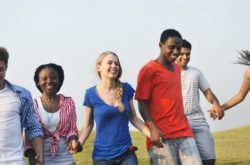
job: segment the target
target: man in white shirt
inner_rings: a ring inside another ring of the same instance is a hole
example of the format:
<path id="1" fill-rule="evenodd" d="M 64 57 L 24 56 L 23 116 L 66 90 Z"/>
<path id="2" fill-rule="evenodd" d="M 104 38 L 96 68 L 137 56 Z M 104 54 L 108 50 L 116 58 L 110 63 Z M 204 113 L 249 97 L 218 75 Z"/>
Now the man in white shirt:
<path id="1" fill-rule="evenodd" d="M 176 59 L 176 63 L 180 66 L 181 70 L 181 76 L 182 92 L 185 114 L 188 119 L 189 123 L 192 128 L 197 146 L 203 163 L 203 165 L 214 165 L 216 157 L 215 156 L 214 140 L 209 128 L 209 126 L 206 120 L 204 113 L 201 108 L 200 103 L 199 89 L 203 93 L 206 98 L 212 105 L 216 115 L 220 118 L 223 116 L 223 112 L 221 110 L 218 100 L 211 90 L 209 84 L 200 70 L 194 67 L 188 66 L 190 60 L 191 48 L 191 44 L 186 40 L 182 40 L 182 45 L 181 52 L 180 56 Z"/>
<path id="2" fill-rule="evenodd" d="M 0 46 L 0 165 L 25 165 L 23 153 L 23 143 L 22 134 L 25 127 L 26 137 L 32 144 L 36 152 L 36 165 L 43 165 L 43 134 L 41 126 L 38 122 L 34 111 L 33 104 L 30 92 L 24 88 L 13 84 L 6 80 L 5 77 L 8 65 L 8 60 L 9 56 L 8 51 L 4 48 Z"/>

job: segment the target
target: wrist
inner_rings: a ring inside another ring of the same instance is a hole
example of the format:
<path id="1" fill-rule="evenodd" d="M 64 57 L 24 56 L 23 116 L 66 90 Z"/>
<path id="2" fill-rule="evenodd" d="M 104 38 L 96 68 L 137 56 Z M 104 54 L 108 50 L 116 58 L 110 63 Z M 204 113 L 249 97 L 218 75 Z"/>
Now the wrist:
<path id="1" fill-rule="evenodd" d="M 68 143 L 72 141 L 72 140 L 76 140 L 77 142 L 78 138 L 76 135 L 71 135 L 68 139 Z"/>

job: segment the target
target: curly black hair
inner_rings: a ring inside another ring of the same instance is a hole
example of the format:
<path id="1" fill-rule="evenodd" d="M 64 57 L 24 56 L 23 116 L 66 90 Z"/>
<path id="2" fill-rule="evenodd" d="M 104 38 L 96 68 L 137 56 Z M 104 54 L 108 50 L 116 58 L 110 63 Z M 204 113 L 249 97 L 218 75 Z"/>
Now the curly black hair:
<path id="1" fill-rule="evenodd" d="M 59 86 L 57 90 L 57 92 L 59 91 L 63 83 L 64 79 L 64 72 L 61 66 L 53 63 L 47 63 L 49 64 L 44 64 L 39 66 L 36 70 L 34 75 L 34 79 L 36 86 L 41 93 L 43 93 L 41 87 L 38 85 L 39 81 L 39 73 L 45 68 L 51 68 L 55 70 L 55 72 L 56 70 L 59 76 Z"/>

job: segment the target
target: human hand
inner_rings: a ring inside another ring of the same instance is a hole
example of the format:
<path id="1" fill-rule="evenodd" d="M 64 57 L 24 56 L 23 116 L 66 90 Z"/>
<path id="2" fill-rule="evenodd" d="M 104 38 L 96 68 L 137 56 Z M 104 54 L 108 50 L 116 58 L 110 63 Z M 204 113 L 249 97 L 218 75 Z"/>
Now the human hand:
<path id="1" fill-rule="evenodd" d="M 212 109 L 208 110 L 208 112 L 210 116 L 213 120 L 217 119 L 221 120 L 224 116 L 225 114 L 224 113 L 224 109 L 222 107 L 216 108 L 213 107 Z"/>
<path id="2" fill-rule="evenodd" d="M 215 110 L 213 108 L 207 111 L 208 112 L 210 117 L 214 120 L 218 118 L 218 116 Z"/>
<path id="3" fill-rule="evenodd" d="M 35 150 L 31 148 L 31 149 L 26 150 L 25 152 L 25 156 L 28 157 L 28 165 L 43 165 L 43 161 L 44 163 L 43 159 L 43 155 L 37 156 Z"/>
<path id="4" fill-rule="evenodd" d="M 36 156 L 35 159 L 35 165 L 43 165 L 44 163 L 43 157 L 41 156 Z"/>
<path id="5" fill-rule="evenodd" d="M 83 151 L 82 150 L 82 146 L 80 142 L 78 140 L 74 139 L 75 140 L 71 140 L 68 144 L 68 148 L 71 154 L 75 154 L 75 153 Z"/>
<path id="6" fill-rule="evenodd" d="M 163 137 L 162 139 L 163 136 L 161 132 L 156 128 L 152 129 L 151 128 L 150 140 L 153 144 L 154 145 L 160 148 L 163 147 L 163 143 L 162 145 L 163 141 Z"/>
<path id="7" fill-rule="evenodd" d="M 220 120 L 224 117 L 225 113 L 224 114 L 224 109 L 221 108 L 220 111 L 220 115 L 218 119 Z"/>

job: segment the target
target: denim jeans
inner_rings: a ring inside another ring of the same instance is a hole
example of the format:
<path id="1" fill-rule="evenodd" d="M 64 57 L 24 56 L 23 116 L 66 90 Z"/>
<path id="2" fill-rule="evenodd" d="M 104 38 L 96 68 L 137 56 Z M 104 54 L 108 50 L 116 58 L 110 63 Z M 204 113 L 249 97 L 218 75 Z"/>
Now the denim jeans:
<path id="1" fill-rule="evenodd" d="M 136 156 L 134 152 L 126 151 L 126 152 L 119 156 L 115 158 L 107 160 L 93 160 L 93 164 L 96 165 L 138 165 L 137 157 Z"/>

